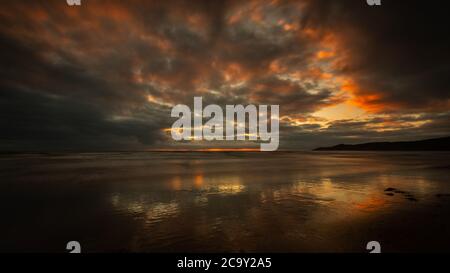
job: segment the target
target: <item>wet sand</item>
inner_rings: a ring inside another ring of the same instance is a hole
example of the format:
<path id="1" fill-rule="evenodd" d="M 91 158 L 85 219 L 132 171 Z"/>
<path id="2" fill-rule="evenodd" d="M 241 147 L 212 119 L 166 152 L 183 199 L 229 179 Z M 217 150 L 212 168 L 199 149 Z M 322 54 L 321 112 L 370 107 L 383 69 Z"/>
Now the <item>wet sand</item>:
<path id="1" fill-rule="evenodd" d="M 450 189 L 449 172 L 450 153 L 400 152 L 320 152 L 302 153 L 286 152 L 270 153 L 210 152 L 186 153 L 141 152 L 135 153 L 9 154 L 0 155 L 0 209 L 2 220 L 0 227 L 0 252 L 65 252 L 66 242 L 74 240 L 79 241 L 84 252 L 365 252 L 366 243 L 373 240 L 381 242 L 383 252 L 450 252 Z"/>

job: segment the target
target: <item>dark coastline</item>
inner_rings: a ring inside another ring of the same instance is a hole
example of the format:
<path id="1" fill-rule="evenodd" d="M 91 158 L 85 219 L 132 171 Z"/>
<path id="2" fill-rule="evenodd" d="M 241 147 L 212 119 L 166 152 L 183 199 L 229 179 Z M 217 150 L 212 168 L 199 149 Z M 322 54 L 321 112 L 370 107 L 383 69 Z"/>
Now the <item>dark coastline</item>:
<path id="1" fill-rule="evenodd" d="M 340 144 L 335 146 L 329 147 L 319 147 L 313 151 L 450 151 L 450 137 L 445 137 L 443 138 L 430 139 L 418 141 L 392 142 L 376 142 L 360 144 L 351 145 L 347 144 Z"/>

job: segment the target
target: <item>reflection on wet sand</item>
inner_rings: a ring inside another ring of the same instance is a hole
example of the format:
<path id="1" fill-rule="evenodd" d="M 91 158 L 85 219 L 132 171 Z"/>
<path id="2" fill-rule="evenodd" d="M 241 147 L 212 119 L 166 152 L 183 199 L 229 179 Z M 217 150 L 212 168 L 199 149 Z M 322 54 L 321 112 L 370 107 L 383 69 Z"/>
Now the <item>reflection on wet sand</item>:
<path id="1" fill-rule="evenodd" d="M 275 153 L 268 157 L 264 153 L 120 153 L 44 155 L 18 155 L 1 158 L 0 208 L 9 225 L 0 227 L 3 244 L 0 251 L 64 251 L 61 247 L 66 240 L 80 240 L 87 251 L 166 252 L 180 251 L 197 252 L 209 251 L 252 252 L 354 252 L 365 251 L 365 243 L 372 240 L 384 242 L 384 251 L 430 251 L 438 249 L 448 251 L 450 239 L 448 213 L 450 209 L 450 198 L 446 198 L 450 188 L 446 176 L 449 170 L 439 167 L 450 158 L 450 154 L 402 153 Z M 27 171 L 20 169 L 21 165 L 28 165 Z M 32 248 L 40 244 L 41 248 Z"/>

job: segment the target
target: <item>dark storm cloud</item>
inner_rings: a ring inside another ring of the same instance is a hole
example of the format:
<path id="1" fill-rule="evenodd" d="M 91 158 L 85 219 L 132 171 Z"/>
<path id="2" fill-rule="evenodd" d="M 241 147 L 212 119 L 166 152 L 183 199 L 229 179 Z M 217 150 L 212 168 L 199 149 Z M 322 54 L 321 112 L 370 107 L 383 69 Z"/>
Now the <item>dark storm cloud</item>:
<path id="1" fill-rule="evenodd" d="M 133 83 L 104 72 L 114 66 L 113 73 L 120 73 L 122 68 L 119 56 L 99 65 L 93 73 L 59 48 L 40 47 L 36 44 L 28 45 L 12 38 L 0 35 L 0 57 L 2 61 L 0 86 L 1 140 L 0 149 L 5 150 L 73 150 L 85 150 L 141 149 L 143 145 L 151 145 L 161 140 L 161 121 L 167 120 L 168 114 L 157 109 L 149 109 L 147 105 L 142 105 L 142 98 L 145 93 L 134 89 Z M 128 70 L 122 69 L 123 75 L 129 74 Z"/>
<path id="2" fill-rule="evenodd" d="M 445 32 L 445 20 L 437 15 L 424 15 L 432 5 L 383 1 L 382 7 L 368 7 L 364 1 L 140 1 L 84 0 L 81 7 L 68 7 L 63 0 L 35 1 L 17 1 L 4 2 L 0 11 L 0 102 L 1 150 L 104 149 L 141 149 L 171 145 L 163 130 L 171 126 L 170 106 L 181 103 L 192 105 L 193 96 L 204 96 L 204 104 L 280 104 L 282 116 L 289 121 L 282 124 L 282 144 L 285 148 L 314 146 L 318 144 L 349 139 L 400 138 L 414 131 L 419 136 L 429 136 L 450 131 L 446 120 L 449 107 L 448 77 L 449 67 L 447 45 L 442 38 Z M 389 117 L 360 120 L 326 121 L 311 115 L 322 108 L 339 104 L 347 100 L 371 112 L 388 113 Z M 392 130 L 378 130 L 385 125 Z M 407 113 L 418 113 L 415 118 Z"/>
<path id="3" fill-rule="evenodd" d="M 121 147 L 133 148 L 141 148 L 141 144 L 150 145 L 159 140 L 159 136 L 151 133 L 158 129 L 157 124 L 152 124 L 149 120 L 131 119 L 127 120 L 113 119 L 101 112 L 97 107 L 68 98 L 61 98 L 46 96 L 28 90 L 9 89 L 3 86 L 2 95 L 0 99 L 0 106 L 2 110 L 2 117 L 0 121 L 1 128 L 9 128 L 2 131 L 0 135 L 2 140 L 0 148 L 4 150 L 39 151 L 58 150 L 108 150 L 121 149 Z"/>
<path id="4" fill-rule="evenodd" d="M 392 111 L 449 110 L 450 84 L 448 76 L 450 72 L 450 54 L 448 50 L 449 44 L 446 38 L 448 30 L 448 11 L 441 7 L 441 2 L 434 1 L 426 3 L 422 1 L 383 1 L 382 6 L 374 8 L 370 8 L 360 4 L 361 1 L 335 1 L 320 0 L 308 2 L 306 15 L 303 20 L 306 25 L 318 26 L 329 29 L 339 36 L 340 48 L 344 57 L 341 63 L 337 62 L 336 66 L 341 73 L 354 78 L 358 86 L 354 92 L 358 96 L 357 101 L 362 105 L 377 111 Z"/>
<path id="5" fill-rule="evenodd" d="M 331 91 L 325 89 L 320 90 L 316 93 L 308 93 L 308 90 L 300 85 L 287 80 L 281 80 L 277 78 L 271 77 L 262 79 L 251 85 L 251 90 L 248 92 L 253 101 L 257 101 L 269 105 L 278 104 L 283 106 L 281 114 L 290 113 L 309 113 L 321 107 L 334 104 L 338 102 L 338 99 L 332 97 Z"/>

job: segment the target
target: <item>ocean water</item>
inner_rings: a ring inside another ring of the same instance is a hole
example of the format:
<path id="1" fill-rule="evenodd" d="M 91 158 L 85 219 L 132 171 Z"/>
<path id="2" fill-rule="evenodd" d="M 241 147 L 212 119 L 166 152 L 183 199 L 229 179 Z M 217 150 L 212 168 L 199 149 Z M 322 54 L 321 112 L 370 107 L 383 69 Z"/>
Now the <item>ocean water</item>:
<path id="1" fill-rule="evenodd" d="M 11 154 L 0 155 L 0 252 L 67 252 L 66 245 L 68 241 L 79 241 L 83 252 L 367 252 L 366 245 L 369 241 L 379 241 L 383 252 L 450 252 L 450 154 L 418 152 L 279 152 L 275 153 L 239 152 L 127 152 L 123 153 Z"/>

